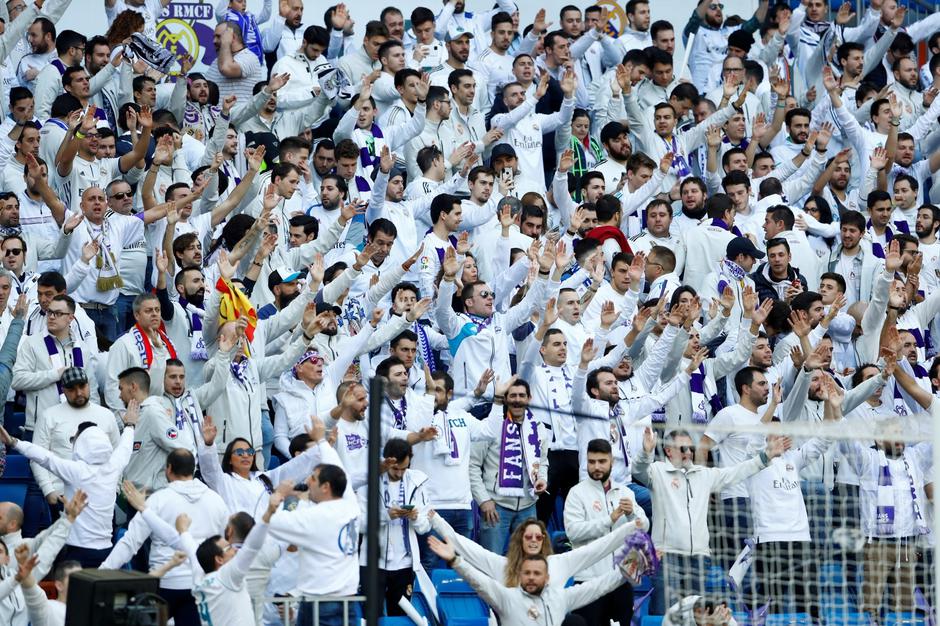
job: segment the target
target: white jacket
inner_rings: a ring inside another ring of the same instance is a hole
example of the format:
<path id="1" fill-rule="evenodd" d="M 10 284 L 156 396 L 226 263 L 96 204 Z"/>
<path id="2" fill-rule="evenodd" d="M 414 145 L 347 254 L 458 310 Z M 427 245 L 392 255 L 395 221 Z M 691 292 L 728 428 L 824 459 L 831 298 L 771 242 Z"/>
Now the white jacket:
<path id="1" fill-rule="evenodd" d="M 736 466 L 725 468 L 711 468 L 693 464 L 688 470 L 677 468 L 669 461 L 653 461 L 652 456 L 644 448 L 635 459 L 633 472 L 635 477 L 648 486 L 652 492 L 653 508 L 658 512 L 653 521 L 652 539 L 658 550 L 669 553 L 697 556 L 710 556 L 708 521 L 710 494 L 720 491 L 727 486 L 743 480 L 763 469 L 765 465 L 761 457 L 757 456 Z"/>
<path id="2" fill-rule="evenodd" d="M 71 457 L 73 447 L 72 440 L 80 424 L 84 422 L 95 422 L 108 437 L 113 447 L 117 447 L 120 441 L 120 433 L 114 413 L 103 407 L 92 402 L 81 408 L 72 407 L 66 401 L 48 408 L 39 415 L 33 437 L 32 443 L 48 450 L 53 454 L 64 459 Z M 57 491 L 62 492 L 64 487 L 61 479 L 35 462 L 31 462 L 31 467 L 35 478 L 45 496 Z"/>
<path id="3" fill-rule="evenodd" d="M 570 490 L 565 501 L 564 514 L 564 524 L 566 533 L 574 548 L 580 548 L 599 538 L 610 535 L 614 529 L 629 528 L 623 533 L 624 537 L 632 533 L 630 529 L 649 530 L 649 521 L 643 509 L 638 505 L 631 488 L 613 482 L 606 492 L 601 482 L 589 478 L 581 481 Z M 592 564 L 575 574 L 575 580 L 584 581 L 609 573 L 614 567 L 613 558 L 599 558 Z M 610 518 L 611 512 L 618 507 L 622 497 L 631 500 L 633 504 L 633 512 L 628 515 L 623 515 L 613 524 Z"/>
<path id="4" fill-rule="evenodd" d="M 25 392 L 26 402 L 26 428 L 34 428 L 38 419 L 44 411 L 58 404 L 63 400 L 58 384 L 61 375 L 58 368 L 73 366 L 74 349 L 79 349 L 82 356 L 82 366 L 88 376 L 91 401 L 98 401 L 98 386 L 95 374 L 98 357 L 97 346 L 86 343 L 76 333 L 71 333 L 71 344 L 67 346 L 44 330 L 32 336 L 24 336 L 21 341 L 13 368 L 12 389 Z M 46 337 L 50 337 L 54 342 L 57 353 L 55 359 L 50 355 L 45 343 Z"/>
<path id="5" fill-rule="evenodd" d="M 89 427 L 74 442 L 72 460 L 61 459 L 48 451 L 29 442 L 19 441 L 16 446 L 17 451 L 62 478 L 65 484 L 65 497 L 70 500 L 78 489 L 85 491 L 88 497 L 87 507 L 72 526 L 67 544 L 96 550 L 111 548 L 112 520 L 117 487 L 132 451 L 135 428 L 129 425 L 124 428 L 118 447 L 113 449 L 106 434 L 99 427 Z"/>
<path id="6" fill-rule="evenodd" d="M 229 514 L 228 508 L 220 496 L 208 488 L 202 481 L 192 479 L 169 482 L 167 486 L 154 492 L 147 500 L 147 508 L 173 526 L 178 515 L 185 513 L 192 519 L 192 525 L 189 531 L 198 544 L 211 536 L 224 534 Z M 166 563 L 174 554 L 174 548 L 163 542 L 159 536 L 151 533 L 151 528 L 142 515 L 137 515 L 131 520 L 127 531 L 102 564 L 100 569 L 119 569 L 133 557 L 148 538 L 152 539 L 148 566 L 151 570 Z M 191 589 L 193 573 L 188 561 L 170 570 L 161 580 L 160 586 L 165 589 Z"/>
<path id="7" fill-rule="evenodd" d="M 419 553 L 416 533 L 424 535 L 430 531 L 431 527 L 427 517 L 429 506 L 426 490 L 428 476 L 421 471 L 409 469 L 404 472 L 403 479 L 392 488 L 386 473 L 380 479 L 379 529 L 378 533 L 379 551 L 379 568 L 385 570 L 397 570 L 409 567 L 420 567 L 419 561 L 416 557 Z M 388 510 L 392 507 L 399 507 L 403 504 L 413 506 L 417 511 L 417 519 L 413 521 L 407 520 L 407 546 L 403 533 L 402 520 L 390 518 Z M 365 530 L 368 526 L 368 484 L 357 489 L 357 497 L 360 509 L 359 528 Z M 360 548 L 360 565 L 367 566 L 367 539 L 364 535 Z"/>
<path id="8" fill-rule="evenodd" d="M 453 563 L 453 568 L 477 591 L 480 596 L 497 614 L 503 626 L 561 626 L 567 613 L 584 606 L 603 596 L 625 582 L 619 570 L 610 572 L 603 576 L 582 584 L 566 588 L 560 585 L 546 585 L 539 595 L 531 595 L 518 586 L 508 589 L 502 581 L 488 576 L 475 569 L 458 556 Z"/>

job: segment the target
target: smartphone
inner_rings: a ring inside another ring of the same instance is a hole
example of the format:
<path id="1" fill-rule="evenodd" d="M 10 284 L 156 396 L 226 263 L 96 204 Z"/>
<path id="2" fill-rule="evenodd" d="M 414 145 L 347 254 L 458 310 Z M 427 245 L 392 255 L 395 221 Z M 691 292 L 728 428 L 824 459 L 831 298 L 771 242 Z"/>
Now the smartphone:
<path id="1" fill-rule="evenodd" d="M 513 168 L 509 167 L 504 167 L 501 174 L 503 179 L 508 181 L 513 179 L 514 173 Z"/>
<path id="2" fill-rule="evenodd" d="M 401 505 L 400 507 L 401 509 L 409 511 L 414 509 L 416 505 L 410 504 L 406 504 L 408 505 Z"/>

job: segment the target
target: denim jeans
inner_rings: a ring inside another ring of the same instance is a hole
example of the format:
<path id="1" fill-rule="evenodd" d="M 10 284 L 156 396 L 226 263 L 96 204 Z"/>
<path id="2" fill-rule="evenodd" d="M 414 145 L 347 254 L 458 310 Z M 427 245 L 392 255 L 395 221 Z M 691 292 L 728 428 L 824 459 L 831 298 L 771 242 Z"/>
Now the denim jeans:
<path id="1" fill-rule="evenodd" d="M 133 303 L 136 298 L 136 295 L 130 295 L 120 294 L 115 305 L 118 322 L 118 327 L 119 335 L 127 331 L 135 322 L 133 314 Z"/>
<path id="2" fill-rule="evenodd" d="M 491 526 L 481 519 L 480 544 L 486 549 L 500 555 L 505 554 L 506 545 L 512 532 L 527 519 L 537 517 L 535 503 L 518 511 L 505 508 L 497 504 L 496 509 L 499 519 L 496 525 Z"/>
<path id="3" fill-rule="evenodd" d="M 338 602 L 323 602 L 319 604 L 319 608 L 318 621 L 314 621 L 315 616 L 314 605 L 312 602 L 301 602 L 300 609 L 297 621 L 297 626 L 344 626 L 344 603 Z M 347 614 L 348 620 L 346 624 L 353 626 L 358 623 L 358 617 L 355 603 L 349 603 Z"/>
<path id="4" fill-rule="evenodd" d="M 98 309 L 86 308 L 85 312 L 94 324 L 98 335 L 113 343 L 120 335 L 118 327 L 118 318 L 116 306 L 105 309 Z"/>
<path id="5" fill-rule="evenodd" d="M 653 516 L 652 508 L 651 493 L 647 487 L 636 483 L 630 483 L 628 486 L 633 493 L 637 502 L 647 515 L 648 519 L 652 520 Z"/>
<path id="6" fill-rule="evenodd" d="M 262 409 L 261 414 L 261 421 L 262 439 L 264 463 L 264 469 L 267 469 L 270 465 L 271 458 L 274 439 L 274 429 L 271 418 L 269 409 Z"/>
<path id="7" fill-rule="evenodd" d="M 458 535 L 471 538 L 472 514 L 471 509 L 435 509 L 436 513 L 453 528 Z M 437 533 L 432 532 L 424 535 L 418 535 L 419 548 L 421 556 L 421 562 L 427 572 L 436 569 L 446 567 L 441 559 L 429 549 L 427 543 L 428 537 L 432 535 L 440 537 Z"/>

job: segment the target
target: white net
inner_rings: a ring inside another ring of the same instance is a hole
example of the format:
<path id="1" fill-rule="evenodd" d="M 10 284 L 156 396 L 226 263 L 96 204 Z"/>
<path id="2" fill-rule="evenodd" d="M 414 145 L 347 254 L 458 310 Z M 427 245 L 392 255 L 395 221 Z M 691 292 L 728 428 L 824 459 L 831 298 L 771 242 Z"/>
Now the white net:
<path id="1" fill-rule="evenodd" d="M 724 426 L 717 423 L 685 429 L 689 438 L 661 436 L 648 472 L 634 451 L 634 480 L 652 489 L 652 536 L 662 554 L 661 580 L 650 581 L 653 591 L 636 616 L 636 623 L 655 624 L 659 620 L 642 616 L 657 613 L 690 596 L 702 596 L 699 605 L 726 603 L 738 624 L 931 624 L 935 595 L 932 485 L 933 445 L 924 428 L 934 419 L 928 412 L 898 419 L 889 409 L 882 422 L 869 426 L 857 420 L 811 424 L 806 422 Z M 762 470 L 738 481 L 729 476 L 740 460 L 782 444 L 785 436 L 789 448 Z M 695 468 L 684 471 L 665 460 L 664 446 L 713 467 L 726 468 L 721 474 Z M 635 444 L 643 439 L 640 430 L 628 434 Z"/>

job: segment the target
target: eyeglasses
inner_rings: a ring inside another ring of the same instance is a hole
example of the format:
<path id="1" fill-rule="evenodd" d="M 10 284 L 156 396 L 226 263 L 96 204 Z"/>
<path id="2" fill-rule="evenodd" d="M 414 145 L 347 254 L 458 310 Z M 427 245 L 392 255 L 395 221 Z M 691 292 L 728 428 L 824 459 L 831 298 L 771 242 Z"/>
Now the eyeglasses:
<path id="1" fill-rule="evenodd" d="M 84 133 L 84 137 L 87 138 L 95 138 L 99 137 L 99 133 L 97 132 L 91 132 L 87 133 Z"/>
<path id="2" fill-rule="evenodd" d="M 238 448 L 232 450 L 232 454 L 239 457 L 246 457 L 254 455 L 254 450 L 249 448 Z"/>
<path id="3" fill-rule="evenodd" d="M 132 197 L 132 192 L 117 192 L 108 197 L 115 199 L 121 199 L 119 200 L 127 199 Z M 86 137 L 88 136 L 86 133 Z"/>
<path id="4" fill-rule="evenodd" d="M 24 249 L 20 248 L 12 248 L 4 251 L 4 256 L 16 256 L 22 253 Z"/>
<path id="5" fill-rule="evenodd" d="M 47 310 L 46 314 L 48 318 L 53 319 L 69 315 L 70 314 L 68 311 L 50 310 Z"/>
<path id="6" fill-rule="evenodd" d="M 724 4 L 720 3 L 713 3 L 709 4 L 708 8 L 713 11 L 718 10 L 723 10 L 724 8 Z"/>

